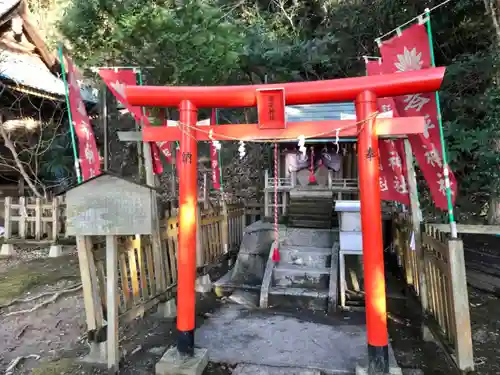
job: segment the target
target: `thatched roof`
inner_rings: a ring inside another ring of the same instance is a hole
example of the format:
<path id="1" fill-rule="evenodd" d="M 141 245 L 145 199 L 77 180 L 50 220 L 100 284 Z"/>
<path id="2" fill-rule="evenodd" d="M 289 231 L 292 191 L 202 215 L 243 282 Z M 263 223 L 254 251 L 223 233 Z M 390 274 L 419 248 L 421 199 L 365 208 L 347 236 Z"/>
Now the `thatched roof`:
<path id="1" fill-rule="evenodd" d="M 12 88 L 33 95 L 46 96 L 63 101 L 65 93 L 64 83 L 59 76 L 60 68 L 59 60 L 55 52 L 50 51 L 31 18 L 26 0 L 0 0 L 0 78 Z M 88 86 L 82 89 L 83 100 L 92 103 L 97 103 L 97 92 Z"/>

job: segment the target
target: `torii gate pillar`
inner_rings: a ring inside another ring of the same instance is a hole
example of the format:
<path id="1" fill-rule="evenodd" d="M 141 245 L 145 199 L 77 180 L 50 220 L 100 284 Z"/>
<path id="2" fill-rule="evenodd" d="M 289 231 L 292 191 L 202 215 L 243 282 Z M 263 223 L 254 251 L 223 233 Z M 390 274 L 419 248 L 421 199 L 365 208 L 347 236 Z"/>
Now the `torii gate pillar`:
<path id="1" fill-rule="evenodd" d="M 356 114 L 358 122 L 367 119 L 364 123 L 359 124 L 358 148 L 359 187 L 360 191 L 362 236 L 364 273 L 366 317 L 368 350 L 368 374 L 389 374 L 388 341 L 383 247 L 381 206 L 379 178 L 379 155 L 378 138 L 375 128 L 375 114 L 377 110 L 376 95 L 370 91 L 362 91 L 355 99 Z"/>
<path id="2" fill-rule="evenodd" d="M 191 102 L 183 99 L 179 106 L 180 117 L 179 126 L 182 132 L 180 144 L 181 161 L 179 175 L 179 242 L 177 258 L 178 266 L 178 281 L 177 294 L 178 312 L 177 323 L 178 333 L 177 348 L 180 353 L 192 356 L 194 352 L 195 308 L 196 302 L 195 286 L 196 274 L 196 242 L 198 185 L 197 172 L 197 142 L 193 129 L 197 122 L 197 107 Z"/>

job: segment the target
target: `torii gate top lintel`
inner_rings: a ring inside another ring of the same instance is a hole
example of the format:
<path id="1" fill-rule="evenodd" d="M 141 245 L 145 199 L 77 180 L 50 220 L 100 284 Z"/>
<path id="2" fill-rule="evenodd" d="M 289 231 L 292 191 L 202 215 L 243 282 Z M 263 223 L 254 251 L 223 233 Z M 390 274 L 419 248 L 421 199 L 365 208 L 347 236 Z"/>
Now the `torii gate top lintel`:
<path id="1" fill-rule="evenodd" d="M 230 86 L 178 86 L 174 87 L 164 86 L 126 86 L 126 97 L 131 105 L 166 107 L 178 107 L 181 101 L 188 100 L 198 108 L 209 108 L 252 107 L 257 105 L 256 91 L 266 89 L 284 89 L 285 105 L 314 104 L 342 101 L 354 101 L 359 93 L 366 91 L 371 91 L 378 97 L 386 97 L 437 91 L 440 87 L 445 73 L 445 67 L 439 67 L 415 71 L 396 73 L 384 75 L 304 82 L 277 84 Z"/>

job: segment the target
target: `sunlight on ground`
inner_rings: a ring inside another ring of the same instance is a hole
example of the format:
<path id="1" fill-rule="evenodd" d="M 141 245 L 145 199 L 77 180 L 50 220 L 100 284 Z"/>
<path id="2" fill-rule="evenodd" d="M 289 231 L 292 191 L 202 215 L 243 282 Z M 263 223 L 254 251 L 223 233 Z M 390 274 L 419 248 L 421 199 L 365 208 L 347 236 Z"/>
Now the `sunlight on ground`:
<path id="1" fill-rule="evenodd" d="M 75 368 L 76 366 L 74 360 L 70 359 L 62 359 L 57 361 L 51 362 L 44 362 L 41 366 L 37 368 L 32 370 L 32 375 L 61 375 L 74 373 Z"/>
<path id="2" fill-rule="evenodd" d="M 44 285 L 53 284 L 64 279 L 79 279 L 78 258 L 71 256 L 62 256 L 64 257 L 49 259 L 38 259 L 16 265 L 4 272 L 0 274 L 0 305 L 7 303 L 34 288 Z"/>

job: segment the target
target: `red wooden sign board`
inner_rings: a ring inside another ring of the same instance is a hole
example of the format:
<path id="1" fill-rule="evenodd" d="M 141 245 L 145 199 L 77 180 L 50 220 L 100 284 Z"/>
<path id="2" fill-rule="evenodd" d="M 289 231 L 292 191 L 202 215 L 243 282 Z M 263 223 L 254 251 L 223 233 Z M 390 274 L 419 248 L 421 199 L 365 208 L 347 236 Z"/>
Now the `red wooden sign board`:
<path id="1" fill-rule="evenodd" d="M 258 89 L 256 97 L 257 101 L 258 119 L 259 128 L 264 129 L 283 129 L 286 127 L 285 108 L 285 90 L 281 87 L 276 89 Z"/>

